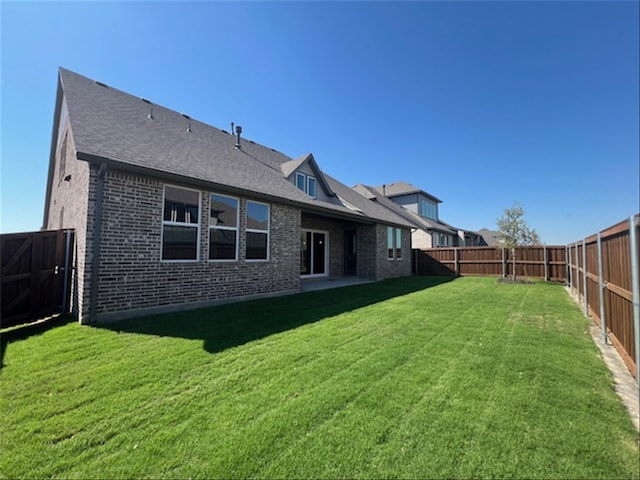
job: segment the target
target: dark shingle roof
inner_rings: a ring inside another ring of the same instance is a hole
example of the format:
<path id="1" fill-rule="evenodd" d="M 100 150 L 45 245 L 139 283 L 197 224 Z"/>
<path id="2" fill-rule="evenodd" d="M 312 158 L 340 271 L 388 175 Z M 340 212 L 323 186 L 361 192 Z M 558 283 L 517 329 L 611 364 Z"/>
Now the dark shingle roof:
<path id="1" fill-rule="evenodd" d="M 451 234 L 457 234 L 457 230 L 453 227 L 443 222 L 438 222 L 422 217 L 415 213 L 395 203 L 386 196 L 382 195 L 376 188 L 360 184 L 353 187 L 353 189 L 362 196 L 370 199 L 370 203 L 377 203 L 396 214 L 401 216 L 413 224 L 414 228 L 418 228 L 423 230 L 434 231 Z"/>
<path id="2" fill-rule="evenodd" d="M 361 212 L 350 208 L 336 198 L 332 203 L 311 198 L 286 179 L 282 167 L 285 172 L 298 163 L 308 159 L 308 155 L 299 158 L 297 162 L 275 150 L 242 138 L 240 149 L 236 148 L 236 136 L 179 113 L 61 68 L 59 74 L 60 84 L 69 113 L 69 121 L 80 160 L 112 163 L 119 168 L 137 170 L 160 176 L 165 176 L 204 183 L 214 188 L 228 188 L 298 205 L 302 208 L 365 221 L 381 221 L 409 227 L 406 220 L 379 207 L 371 208 L 365 198 L 354 198 L 352 203 L 364 206 Z M 328 195 L 351 190 L 336 180 L 323 178 L 320 182 L 329 187 Z"/>
<path id="3" fill-rule="evenodd" d="M 373 187 L 376 191 L 388 197 L 394 197 L 411 194 L 419 193 L 439 203 L 443 202 L 433 195 L 413 185 L 403 181 L 399 181 L 390 184 L 386 184 Z"/>

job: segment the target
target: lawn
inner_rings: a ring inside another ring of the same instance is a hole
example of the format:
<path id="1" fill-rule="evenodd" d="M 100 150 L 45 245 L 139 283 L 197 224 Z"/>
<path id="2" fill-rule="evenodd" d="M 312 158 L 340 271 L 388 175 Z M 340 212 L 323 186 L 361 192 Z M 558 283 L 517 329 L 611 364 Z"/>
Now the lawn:
<path id="1" fill-rule="evenodd" d="M 611 377 L 588 333 L 588 323 L 559 284 L 500 285 L 492 278 L 459 278 L 415 277 L 126 321 L 103 328 L 82 327 L 72 322 L 2 334 L 2 369 L 0 373 L 0 477 L 115 478 L 390 478 L 639 478 L 638 435 L 614 391 Z"/>

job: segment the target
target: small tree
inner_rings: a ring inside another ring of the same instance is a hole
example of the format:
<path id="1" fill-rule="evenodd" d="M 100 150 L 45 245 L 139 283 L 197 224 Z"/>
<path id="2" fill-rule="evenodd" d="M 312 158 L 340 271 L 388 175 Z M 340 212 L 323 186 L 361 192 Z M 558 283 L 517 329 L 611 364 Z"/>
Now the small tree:
<path id="1" fill-rule="evenodd" d="M 529 226 L 524 218 L 524 208 L 516 202 L 511 208 L 506 208 L 502 217 L 497 219 L 497 225 L 502 244 L 502 250 L 507 249 L 511 252 L 512 266 L 512 279 L 516 280 L 516 248 L 520 246 L 535 245 L 540 244 L 540 239 L 536 231 Z M 503 277 L 506 276 L 503 263 Z"/>

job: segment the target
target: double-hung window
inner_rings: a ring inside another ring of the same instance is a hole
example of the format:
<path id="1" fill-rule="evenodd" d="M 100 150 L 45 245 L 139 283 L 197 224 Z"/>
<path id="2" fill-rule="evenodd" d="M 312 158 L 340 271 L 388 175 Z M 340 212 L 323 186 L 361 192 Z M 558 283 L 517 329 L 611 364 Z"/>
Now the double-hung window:
<path id="1" fill-rule="evenodd" d="M 269 260 L 269 241 L 270 219 L 270 208 L 268 204 L 251 201 L 247 201 L 246 224 L 246 260 Z"/>
<path id="2" fill-rule="evenodd" d="M 209 234 L 209 259 L 216 261 L 237 261 L 238 239 L 239 209 L 239 199 L 217 194 L 211 194 L 210 199 Z"/>
<path id="3" fill-rule="evenodd" d="M 387 227 L 387 251 L 388 259 L 392 260 L 394 259 L 398 260 L 402 258 L 402 230 L 399 228 Z"/>
<path id="4" fill-rule="evenodd" d="M 162 260 L 185 261 L 198 261 L 198 254 L 200 192 L 187 189 L 169 186 L 165 186 L 164 193 L 163 227 L 162 234 Z"/>
<path id="5" fill-rule="evenodd" d="M 297 188 L 306 193 L 313 198 L 316 198 L 317 194 L 317 182 L 315 177 L 300 172 L 296 172 L 296 184 Z"/>

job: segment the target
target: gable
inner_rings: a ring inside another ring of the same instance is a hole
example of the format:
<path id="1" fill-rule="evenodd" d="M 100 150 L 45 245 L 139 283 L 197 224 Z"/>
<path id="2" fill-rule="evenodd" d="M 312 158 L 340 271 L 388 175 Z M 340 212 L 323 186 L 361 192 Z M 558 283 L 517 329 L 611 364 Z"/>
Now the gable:
<path id="1" fill-rule="evenodd" d="M 335 194 L 329 185 L 323 173 L 319 168 L 312 154 L 309 153 L 298 158 L 282 164 L 281 169 L 283 174 L 286 179 L 300 190 L 317 199 L 326 201 L 330 201 L 331 197 L 335 197 Z M 310 185 L 312 179 L 315 184 L 314 191 L 310 191 Z"/>

